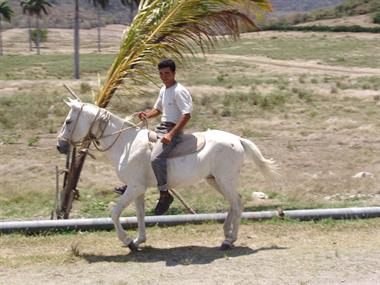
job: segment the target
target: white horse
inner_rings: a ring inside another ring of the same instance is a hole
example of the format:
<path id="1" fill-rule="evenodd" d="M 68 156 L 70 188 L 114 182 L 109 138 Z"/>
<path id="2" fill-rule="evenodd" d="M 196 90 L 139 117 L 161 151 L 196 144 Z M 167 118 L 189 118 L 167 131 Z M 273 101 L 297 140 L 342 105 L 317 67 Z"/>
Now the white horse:
<path id="1" fill-rule="evenodd" d="M 128 185 L 125 192 L 112 210 L 112 217 L 119 239 L 133 251 L 142 243 L 146 241 L 145 222 L 144 197 L 147 187 L 156 186 L 156 180 L 151 165 L 150 158 L 151 150 L 148 139 L 148 130 L 144 128 L 136 128 L 130 123 L 97 106 L 70 99 L 67 104 L 71 109 L 63 125 L 58 137 L 57 148 L 62 153 L 67 153 L 70 144 L 79 144 L 85 137 L 89 136 L 96 140 L 103 149 L 107 149 L 108 156 L 115 167 L 118 176 L 122 182 Z M 267 179 L 274 181 L 278 175 L 277 167 L 273 160 L 269 160 L 264 158 L 255 144 L 250 141 L 227 132 L 215 130 L 207 130 L 204 134 L 206 142 L 205 147 L 199 152 L 176 158 L 168 159 L 168 183 L 170 188 L 192 185 L 203 178 L 228 200 L 230 207 L 224 225 L 224 234 L 225 238 L 220 249 L 229 249 L 237 239 L 242 209 L 241 195 L 236 191 L 240 172 L 245 155 L 251 157 Z M 126 235 L 119 220 L 122 211 L 133 201 L 135 201 L 138 223 L 138 237 L 133 240 Z"/>

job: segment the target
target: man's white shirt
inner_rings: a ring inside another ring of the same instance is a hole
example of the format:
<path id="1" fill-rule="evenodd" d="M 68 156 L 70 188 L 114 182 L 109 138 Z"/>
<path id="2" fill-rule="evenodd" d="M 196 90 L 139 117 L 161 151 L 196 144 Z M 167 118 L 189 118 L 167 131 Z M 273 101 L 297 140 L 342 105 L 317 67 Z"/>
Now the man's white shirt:
<path id="1" fill-rule="evenodd" d="M 165 85 L 160 89 L 160 93 L 154 106 L 155 109 L 159 110 L 162 114 L 161 121 L 166 122 L 178 123 L 182 115 L 187 114 L 191 115 L 192 109 L 192 98 L 188 90 L 184 86 L 179 83 L 176 83 L 167 89 Z"/>

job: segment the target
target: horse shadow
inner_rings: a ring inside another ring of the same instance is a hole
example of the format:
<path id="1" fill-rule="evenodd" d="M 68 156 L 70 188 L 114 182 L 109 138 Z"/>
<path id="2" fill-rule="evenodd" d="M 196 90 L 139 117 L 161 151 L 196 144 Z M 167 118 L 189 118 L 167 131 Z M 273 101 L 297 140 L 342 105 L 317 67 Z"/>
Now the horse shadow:
<path id="1" fill-rule="evenodd" d="M 125 255 L 112 255 L 108 256 L 83 253 L 79 255 L 89 263 L 106 262 L 133 262 L 150 263 L 164 261 L 166 266 L 189 265 L 194 265 L 208 264 L 219 259 L 227 259 L 235 257 L 254 254 L 260 251 L 271 250 L 282 250 L 289 249 L 286 247 L 273 246 L 267 247 L 263 247 L 256 249 L 244 246 L 238 246 L 228 251 L 222 251 L 218 247 L 192 246 L 185 246 L 170 248 L 156 248 L 148 246 L 142 248 L 142 250 L 137 252 L 131 252 Z"/>

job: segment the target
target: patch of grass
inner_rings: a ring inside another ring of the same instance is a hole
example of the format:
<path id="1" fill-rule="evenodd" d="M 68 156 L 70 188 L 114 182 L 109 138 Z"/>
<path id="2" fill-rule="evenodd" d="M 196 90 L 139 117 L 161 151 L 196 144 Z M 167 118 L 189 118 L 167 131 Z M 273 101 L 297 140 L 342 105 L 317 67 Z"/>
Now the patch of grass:
<path id="1" fill-rule="evenodd" d="M 44 54 L 40 55 L 6 55 L 0 58 L 0 79 L 68 79 L 73 77 L 72 56 L 69 54 Z M 85 54 L 81 55 L 80 60 L 81 74 L 89 74 L 104 73 L 107 71 L 113 60 L 114 56 L 113 54 L 103 54 L 96 53 L 92 54 Z"/>
<path id="2" fill-rule="evenodd" d="M 42 126 L 46 126 L 50 114 L 54 114 L 56 120 L 66 114 L 67 109 L 61 99 L 62 97 L 55 92 L 51 93 L 46 92 L 30 93 L 18 93 L 12 96 L 6 97 L 0 97 L 0 127 L 6 129 L 32 129 L 41 128 Z"/>
<path id="3" fill-rule="evenodd" d="M 34 137 L 30 137 L 27 141 L 27 145 L 31 147 L 31 146 L 35 146 L 39 141 L 40 140 L 39 136 L 32 136 Z"/>
<path id="4" fill-rule="evenodd" d="M 310 35 L 306 35 L 302 37 L 290 37 L 286 36 L 274 38 L 260 38 L 260 41 L 255 38 L 246 38 L 242 39 L 242 45 L 227 46 L 218 50 L 218 53 L 226 53 L 234 55 L 253 55 L 266 56 L 273 59 L 286 60 L 302 59 L 305 60 L 317 60 L 329 64 L 345 66 L 370 67 L 377 68 L 380 64 L 380 38 L 368 39 L 364 41 L 359 41 L 354 37 L 327 37 L 325 38 L 321 35 L 314 36 Z M 342 54 L 350 54 L 350 60 L 342 60 Z"/>
<path id="5" fill-rule="evenodd" d="M 90 92 L 92 89 L 90 85 L 88 83 L 82 82 L 80 85 L 80 93 L 83 94 Z"/>
<path id="6" fill-rule="evenodd" d="M 34 191 L 21 191 L 17 189 L 13 188 L 14 189 L 7 189 L 7 191 L 2 193 L 0 203 L 1 201 L 0 214 L 0 220 L 4 219 L 15 218 L 22 218 L 39 216 L 50 217 L 50 212 L 53 206 L 53 197 L 47 194 L 46 191 L 42 191 L 38 192 Z"/>
<path id="7" fill-rule="evenodd" d="M 17 144 L 19 142 L 20 136 L 21 135 L 1 135 L 0 138 L 0 143 L 7 144 Z"/>

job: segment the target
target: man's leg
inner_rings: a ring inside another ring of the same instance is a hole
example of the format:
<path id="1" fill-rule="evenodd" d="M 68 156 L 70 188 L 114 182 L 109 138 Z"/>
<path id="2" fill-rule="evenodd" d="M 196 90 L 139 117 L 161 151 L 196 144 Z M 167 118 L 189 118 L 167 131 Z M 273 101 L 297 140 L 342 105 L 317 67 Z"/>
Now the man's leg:
<path id="1" fill-rule="evenodd" d="M 167 162 L 168 156 L 172 149 L 178 144 L 180 140 L 180 136 L 175 136 L 170 144 L 164 144 L 160 141 L 157 141 L 153 148 L 151 158 L 151 162 L 153 170 L 157 180 L 157 186 L 160 193 L 160 198 L 158 203 L 155 209 L 155 214 L 160 215 L 164 214 L 168 209 L 173 201 L 173 196 L 168 192 L 167 173 Z"/>

